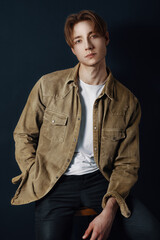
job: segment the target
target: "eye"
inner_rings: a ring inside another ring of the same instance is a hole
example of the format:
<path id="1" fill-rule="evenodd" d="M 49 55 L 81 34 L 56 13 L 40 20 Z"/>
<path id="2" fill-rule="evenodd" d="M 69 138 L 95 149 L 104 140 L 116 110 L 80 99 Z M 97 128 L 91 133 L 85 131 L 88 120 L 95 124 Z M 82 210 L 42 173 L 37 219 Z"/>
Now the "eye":
<path id="1" fill-rule="evenodd" d="M 83 41 L 79 39 L 75 41 L 74 40 L 74 44 L 78 44 L 82 42 Z"/>
<path id="2" fill-rule="evenodd" d="M 93 34 L 89 37 L 93 38 L 93 39 L 98 37 L 98 35 L 97 34 Z"/>

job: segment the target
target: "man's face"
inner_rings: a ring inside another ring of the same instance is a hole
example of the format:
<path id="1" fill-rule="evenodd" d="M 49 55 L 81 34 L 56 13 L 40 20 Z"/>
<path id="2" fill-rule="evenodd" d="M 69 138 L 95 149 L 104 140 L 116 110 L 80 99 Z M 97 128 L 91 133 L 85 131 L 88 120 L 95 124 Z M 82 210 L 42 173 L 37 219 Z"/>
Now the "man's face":
<path id="1" fill-rule="evenodd" d="M 106 34 L 106 38 L 102 36 L 94 30 L 94 24 L 90 21 L 82 21 L 74 25 L 73 32 L 73 37 L 72 35 L 73 43 L 72 52 L 74 53 L 81 64 L 88 66 L 94 66 L 103 61 L 105 61 L 106 51 L 106 46 L 107 46 L 109 42 L 109 38 L 108 31 Z"/>

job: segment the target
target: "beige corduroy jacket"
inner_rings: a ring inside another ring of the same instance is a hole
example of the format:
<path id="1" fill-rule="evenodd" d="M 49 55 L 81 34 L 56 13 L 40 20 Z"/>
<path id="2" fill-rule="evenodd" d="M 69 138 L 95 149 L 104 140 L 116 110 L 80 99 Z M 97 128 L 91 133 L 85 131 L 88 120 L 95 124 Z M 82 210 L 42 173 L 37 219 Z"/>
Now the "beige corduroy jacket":
<path id="1" fill-rule="evenodd" d="M 42 77 L 33 88 L 14 132 L 16 159 L 22 173 L 18 176 L 12 179 L 13 183 L 21 182 L 11 202 L 13 205 L 17 205 L 29 203 L 38 200 L 47 194 L 64 173 L 68 167 L 72 159 L 78 139 L 81 120 L 81 105 L 78 90 L 77 78 L 78 74 L 79 64 L 73 68 L 54 72 Z M 101 172 L 109 182 L 109 186 L 107 191 L 102 200 L 102 207 L 104 208 L 108 197 L 112 196 L 116 198 L 123 216 L 130 217 L 130 211 L 125 201 L 132 187 L 137 180 L 137 175 L 139 167 L 139 124 L 141 112 L 139 103 L 136 97 L 125 87 L 113 77 L 110 71 L 108 79 L 102 92 L 95 102 L 93 108 L 93 136 L 94 158 Z"/>

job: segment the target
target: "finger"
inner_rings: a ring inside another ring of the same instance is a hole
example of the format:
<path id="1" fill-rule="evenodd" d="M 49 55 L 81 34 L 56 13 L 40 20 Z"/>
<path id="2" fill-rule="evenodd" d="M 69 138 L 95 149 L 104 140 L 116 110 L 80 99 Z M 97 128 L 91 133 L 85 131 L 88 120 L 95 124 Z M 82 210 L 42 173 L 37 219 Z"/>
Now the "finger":
<path id="1" fill-rule="evenodd" d="M 93 230 L 90 240 L 97 240 L 98 238 L 98 234 L 99 236 L 98 232 L 94 231 Z"/>
<path id="2" fill-rule="evenodd" d="M 86 231 L 85 232 L 85 233 L 82 238 L 85 239 L 90 235 L 93 229 L 92 223 L 91 225 L 90 223 Z"/>

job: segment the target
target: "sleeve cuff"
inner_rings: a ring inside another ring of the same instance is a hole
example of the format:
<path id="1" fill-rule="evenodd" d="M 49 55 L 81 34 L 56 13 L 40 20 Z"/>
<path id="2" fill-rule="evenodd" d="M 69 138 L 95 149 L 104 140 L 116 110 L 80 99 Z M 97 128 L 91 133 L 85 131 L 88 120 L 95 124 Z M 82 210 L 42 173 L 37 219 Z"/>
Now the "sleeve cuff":
<path id="1" fill-rule="evenodd" d="M 21 174 L 13 178 L 12 179 L 12 183 L 15 184 L 19 182 L 22 178 L 22 174 Z"/>
<path id="2" fill-rule="evenodd" d="M 129 218 L 131 214 L 131 213 L 126 203 L 124 198 L 121 197 L 118 193 L 113 191 L 114 192 L 109 192 L 104 195 L 102 202 L 102 208 L 104 208 L 109 197 L 114 197 L 116 200 L 120 208 L 121 213 L 124 217 Z"/>

